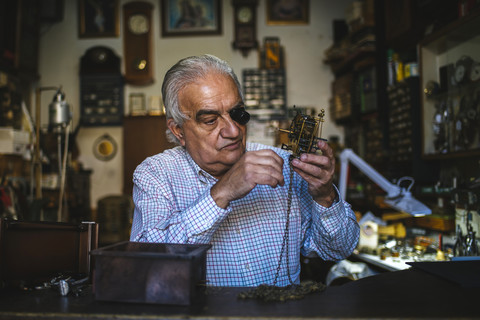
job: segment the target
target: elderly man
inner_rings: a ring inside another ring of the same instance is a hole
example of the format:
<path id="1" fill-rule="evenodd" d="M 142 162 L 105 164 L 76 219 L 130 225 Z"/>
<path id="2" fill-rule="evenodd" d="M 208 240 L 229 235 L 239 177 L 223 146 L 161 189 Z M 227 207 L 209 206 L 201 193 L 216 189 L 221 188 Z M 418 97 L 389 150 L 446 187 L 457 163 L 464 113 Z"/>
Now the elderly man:
<path id="1" fill-rule="evenodd" d="M 167 72 L 163 82 L 162 91 L 167 117 L 167 137 L 180 145 L 148 158 L 135 169 L 133 196 L 135 209 L 130 241 L 169 243 L 212 244 L 207 254 L 207 284 L 218 286 L 256 286 L 260 284 L 272 284 L 283 286 L 300 282 L 300 254 L 318 256 L 326 260 L 340 260 L 350 255 L 358 242 L 359 228 L 349 204 L 342 200 L 332 182 L 334 171 L 334 156 L 331 148 L 323 141 L 317 142 L 322 154 L 303 154 L 289 162 L 289 152 L 274 147 L 246 142 L 246 123 L 250 117 L 245 110 L 243 94 L 238 79 L 227 63 L 211 55 L 183 58 Z"/>

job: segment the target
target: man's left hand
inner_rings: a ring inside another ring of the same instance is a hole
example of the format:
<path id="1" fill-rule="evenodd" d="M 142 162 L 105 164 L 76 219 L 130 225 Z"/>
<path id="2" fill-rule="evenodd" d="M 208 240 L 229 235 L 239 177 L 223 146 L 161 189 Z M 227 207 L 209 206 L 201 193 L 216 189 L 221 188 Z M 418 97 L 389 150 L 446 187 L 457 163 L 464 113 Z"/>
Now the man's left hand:
<path id="1" fill-rule="evenodd" d="M 336 192 L 333 184 L 333 180 L 335 169 L 335 159 L 332 148 L 323 140 L 319 140 L 317 143 L 318 148 L 323 154 L 307 153 L 300 154 L 300 159 L 293 159 L 292 164 L 294 171 L 298 173 L 301 177 L 307 181 L 309 187 L 308 189 L 314 200 L 321 205 L 325 207 L 330 207 L 333 203 L 336 197 Z"/>

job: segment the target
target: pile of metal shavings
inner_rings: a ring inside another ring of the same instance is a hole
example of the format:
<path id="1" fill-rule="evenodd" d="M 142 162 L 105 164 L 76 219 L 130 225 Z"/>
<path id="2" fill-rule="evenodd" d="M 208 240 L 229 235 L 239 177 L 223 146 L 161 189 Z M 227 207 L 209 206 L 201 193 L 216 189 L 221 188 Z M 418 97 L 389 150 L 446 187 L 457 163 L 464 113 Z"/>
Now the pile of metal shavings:
<path id="1" fill-rule="evenodd" d="M 239 299 L 254 299 L 269 302 L 275 301 L 284 302 L 288 300 L 298 300 L 304 298 L 305 295 L 316 292 L 320 292 L 326 289 L 326 285 L 320 282 L 306 281 L 299 284 L 295 284 L 284 287 L 281 287 L 263 284 L 255 288 L 245 291 L 239 293 L 238 296 Z"/>

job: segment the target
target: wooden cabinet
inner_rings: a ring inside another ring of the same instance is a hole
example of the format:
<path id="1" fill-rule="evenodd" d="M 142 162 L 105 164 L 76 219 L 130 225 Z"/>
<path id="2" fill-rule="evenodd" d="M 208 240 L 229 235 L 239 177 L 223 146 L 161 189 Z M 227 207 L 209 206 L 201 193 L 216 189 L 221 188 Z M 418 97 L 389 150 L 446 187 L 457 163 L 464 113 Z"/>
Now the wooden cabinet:
<path id="1" fill-rule="evenodd" d="M 19 77 L 28 79 L 32 81 L 38 79 L 38 54 L 40 17 L 39 12 L 40 7 L 40 2 L 31 0 L 26 0 L 22 1 L 2 1 L 0 4 L 0 70 Z"/>
<path id="2" fill-rule="evenodd" d="M 387 87 L 388 107 L 389 112 L 388 131 L 389 150 L 388 155 L 388 171 L 391 176 L 395 178 L 406 176 L 414 176 L 416 185 L 433 183 L 432 179 L 438 175 L 438 166 L 434 163 L 424 161 L 421 156 L 421 139 L 420 139 L 422 127 L 421 122 L 421 109 L 420 104 L 421 96 L 419 80 L 419 76 L 413 76 Z"/>
<path id="3" fill-rule="evenodd" d="M 421 85 L 425 92 L 422 98 L 423 124 L 423 147 L 422 151 L 425 158 L 430 159 L 434 158 L 441 159 L 452 157 L 478 156 L 480 152 L 480 33 L 480 11 L 477 7 L 477 10 L 464 17 L 453 22 L 426 38 L 420 43 Z"/>
<path id="4" fill-rule="evenodd" d="M 365 12 L 370 12 L 370 18 L 359 19 L 359 23 L 350 23 L 350 33 L 340 42 L 335 44 L 326 51 L 325 63 L 329 65 L 335 76 L 332 86 L 332 97 L 330 101 L 330 118 L 345 128 L 345 146 L 352 149 L 363 158 L 373 165 L 382 165 L 386 156 L 385 151 L 388 147 L 388 118 L 386 96 L 386 57 L 383 23 L 384 1 L 373 0 L 364 2 Z"/>
<path id="5" fill-rule="evenodd" d="M 167 141 L 166 134 L 166 120 L 165 116 L 130 116 L 124 118 L 123 124 L 124 130 L 123 146 L 124 176 L 123 194 L 132 195 L 133 184 L 132 179 L 135 168 L 146 158 L 161 152 L 174 146 L 175 145 Z"/>

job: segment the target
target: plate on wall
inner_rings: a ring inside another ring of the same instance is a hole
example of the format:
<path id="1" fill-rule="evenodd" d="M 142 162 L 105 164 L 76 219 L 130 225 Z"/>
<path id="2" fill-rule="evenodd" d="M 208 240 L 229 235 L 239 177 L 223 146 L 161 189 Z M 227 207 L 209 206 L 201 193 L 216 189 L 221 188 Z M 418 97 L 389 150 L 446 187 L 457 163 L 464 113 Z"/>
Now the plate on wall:
<path id="1" fill-rule="evenodd" d="M 115 140 L 109 134 L 105 134 L 95 140 L 93 147 L 93 152 L 95 156 L 98 160 L 104 161 L 108 161 L 114 158 L 118 150 L 118 146 Z"/>

